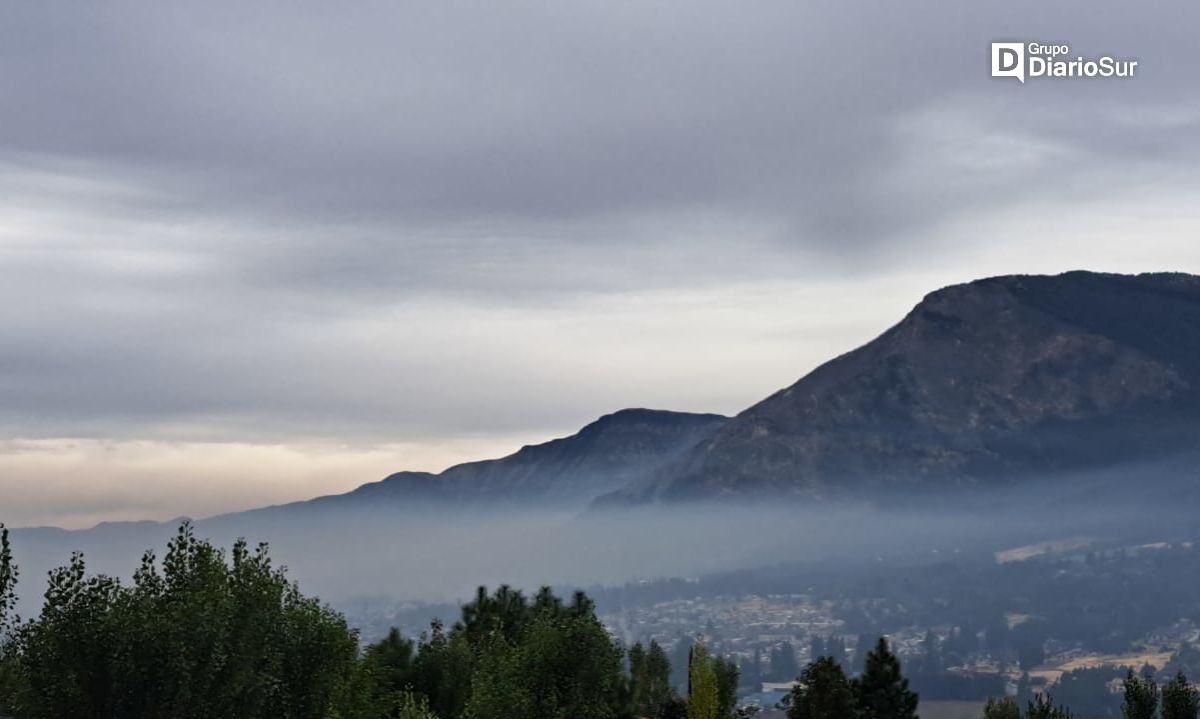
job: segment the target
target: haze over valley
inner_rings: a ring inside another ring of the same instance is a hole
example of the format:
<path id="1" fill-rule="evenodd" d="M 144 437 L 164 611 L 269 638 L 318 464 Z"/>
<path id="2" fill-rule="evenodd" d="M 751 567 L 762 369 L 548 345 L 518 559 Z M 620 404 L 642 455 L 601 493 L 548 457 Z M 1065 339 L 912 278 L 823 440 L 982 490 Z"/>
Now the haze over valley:
<path id="1" fill-rule="evenodd" d="M 0 719 L 1200 719 L 1200 85 L 1195 78 L 1198 2 L 714 2 L 427 3 L 0 3 Z"/>

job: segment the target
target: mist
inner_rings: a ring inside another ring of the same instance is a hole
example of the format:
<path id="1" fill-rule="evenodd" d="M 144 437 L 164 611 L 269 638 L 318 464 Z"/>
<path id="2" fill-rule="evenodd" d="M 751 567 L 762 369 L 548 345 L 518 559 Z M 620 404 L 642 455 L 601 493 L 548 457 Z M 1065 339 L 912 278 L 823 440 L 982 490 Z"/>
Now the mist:
<path id="1" fill-rule="evenodd" d="M 991 555 L 1026 545 L 1069 538 L 1095 548 L 1127 542 L 1180 540 L 1192 525 L 1191 508 L 1197 499 L 1183 492 L 1187 464 L 1181 461 L 1110 469 L 1103 472 L 1039 478 L 1003 487 L 950 492 L 880 494 L 871 502 L 710 502 L 600 510 L 558 505 L 506 506 L 461 509 L 435 503 L 346 507 L 330 503 L 300 503 L 195 521 L 196 533 L 226 547 L 239 537 L 269 544 L 272 556 L 305 591 L 337 606 L 368 598 L 399 602 L 455 603 L 469 596 L 477 586 L 506 584 L 529 591 L 545 585 L 560 587 L 610 587 L 643 580 L 700 577 L 717 573 L 787 567 L 792 576 L 803 576 L 805 565 L 840 566 L 850 573 L 869 574 L 874 566 L 904 566 Z M 46 570 L 65 562 L 72 551 L 83 551 L 90 571 L 128 578 L 145 549 L 161 555 L 180 522 L 108 523 L 89 530 L 16 529 L 13 547 L 21 570 L 22 613 L 36 613 Z"/>

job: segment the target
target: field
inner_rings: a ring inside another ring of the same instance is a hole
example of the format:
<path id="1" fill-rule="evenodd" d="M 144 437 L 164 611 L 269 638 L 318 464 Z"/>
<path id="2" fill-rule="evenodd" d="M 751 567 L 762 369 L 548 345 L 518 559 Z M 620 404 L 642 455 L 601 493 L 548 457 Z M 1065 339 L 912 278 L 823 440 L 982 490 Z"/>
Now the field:
<path id="1" fill-rule="evenodd" d="M 1112 667 L 1125 666 L 1139 668 L 1147 664 L 1151 665 L 1158 669 L 1163 668 L 1171 658 L 1171 651 L 1144 651 L 1119 654 L 1091 654 L 1075 657 L 1056 666 L 1039 668 L 1030 672 L 1030 677 L 1039 677 L 1050 683 L 1056 682 L 1063 673 L 1078 669 L 1107 666 Z"/>

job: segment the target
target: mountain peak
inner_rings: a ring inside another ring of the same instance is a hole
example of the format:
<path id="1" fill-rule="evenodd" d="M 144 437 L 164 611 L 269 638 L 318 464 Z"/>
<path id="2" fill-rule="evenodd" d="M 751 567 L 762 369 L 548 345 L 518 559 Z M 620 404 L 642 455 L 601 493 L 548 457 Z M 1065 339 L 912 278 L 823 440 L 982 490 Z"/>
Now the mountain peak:
<path id="1" fill-rule="evenodd" d="M 1155 457 L 1200 447 L 1200 277 L 1164 272 L 1132 276 L 1078 271 L 1057 275 L 1010 275 L 950 286 L 928 294 L 903 320 L 866 345 L 822 365 L 800 381 L 740 413 L 703 444 L 656 474 L 653 480 L 625 491 L 628 498 L 745 495 L 826 496 L 872 488 L 946 487 L 1010 480 L 1041 473 L 1082 470 L 1098 464 Z"/>

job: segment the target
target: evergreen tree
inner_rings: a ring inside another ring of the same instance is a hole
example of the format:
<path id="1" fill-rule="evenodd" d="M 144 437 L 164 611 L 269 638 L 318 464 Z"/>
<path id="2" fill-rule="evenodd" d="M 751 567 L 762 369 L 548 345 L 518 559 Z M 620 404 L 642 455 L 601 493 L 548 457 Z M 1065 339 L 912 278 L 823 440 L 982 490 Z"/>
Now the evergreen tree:
<path id="1" fill-rule="evenodd" d="M 1006 697 L 1001 699 L 989 698 L 984 708 L 983 719 L 1021 719 L 1021 713 L 1017 703 L 1012 697 Z"/>
<path id="2" fill-rule="evenodd" d="M 689 688 L 687 700 L 687 719 L 721 719 L 720 690 L 716 668 L 707 648 L 703 642 L 696 642 L 692 648 L 689 661 Z"/>
<path id="3" fill-rule="evenodd" d="M 712 659 L 718 689 L 718 711 L 717 716 L 721 719 L 729 719 L 734 716 L 737 705 L 737 691 L 740 675 L 737 665 L 732 661 L 716 658 Z"/>
<path id="4" fill-rule="evenodd" d="M 464 632 L 454 630 L 447 632 L 439 620 L 431 623 L 430 631 L 422 636 L 413 665 L 413 689 L 427 698 L 431 708 L 437 716 L 447 719 L 455 719 L 461 716 L 470 695 L 474 663 L 474 651 L 467 641 Z"/>
<path id="5" fill-rule="evenodd" d="M 829 657 L 821 657 L 807 666 L 801 674 L 797 686 L 793 688 L 789 698 L 788 719 L 858 719 L 860 713 L 854 689 L 841 667 Z"/>
<path id="6" fill-rule="evenodd" d="M 917 719 L 918 694 L 909 690 L 909 681 L 902 675 L 900 661 L 891 651 L 885 638 L 880 637 L 874 649 L 867 654 L 862 675 L 854 682 L 863 719 Z"/>
<path id="7" fill-rule="evenodd" d="M 1151 676 L 1137 676 L 1130 668 L 1123 683 L 1124 695 L 1122 710 L 1124 719 L 1155 719 L 1159 701 L 1159 688 Z"/>
<path id="8" fill-rule="evenodd" d="M 362 699 L 368 706 L 375 707 L 385 706 L 394 708 L 397 713 L 400 706 L 410 706 L 412 697 L 414 647 L 413 642 L 402 637 L 398 629 L 392 628 L 384 639 L 367 647 L 363 654 L 360 665 L 360 683 L 356 690 L 364 695 Z"/>
<path id="9" fill-rule="evenodd" d="M 470 644 L 477 645 L 490 635 L 499 632 L 507 641 L 514 642 L 534 614 L 522 592 L 502 584 L 494 593 L 489 595 L 486 587 L 478 587 L 475 599 L 462 607 L 460 624 Z M 542 610 L 555 610 L 557 600 L 548 589 L 543 589 L 537 600 Z"/>
<path id="10" fill-rule="evenodd" d="M 670 664 L 666 653 L 658 643 L 652 640 L 648 650 L 639 642 L 629 651 L 630 679 L 630 709 L 635 716 L 653 717 L 659 712 L 661 707 L 674 697 L 670 684 Z"/>
<path id="11" fill-rule="evenodd" d="M 1054 705 L 1051 696 L 1046 693 L 1038 693 L 1029 701 L 1026 710 L 1025 719 L 1075 719 L 1070 711 L 1063 707 Z"/>
<path id="12" fill-rule="evenodd" d="M 652 710 L 645 698 L 645 688 L 646 662 L 647 652 L 642 642 L 636 642 L 628 651 L 627 656 L 629 671 L 629 703 L 631 711 L 635 716 L 649 716 Z"/>
<path id="13" fill-rule="evenodd" d="M 1182 672 L 1177 672 L 1175 676 L 1162 687 L 1162 719 L 1196 719 L 1200 705 L 1200 695 L 1187 679 Z"/>

